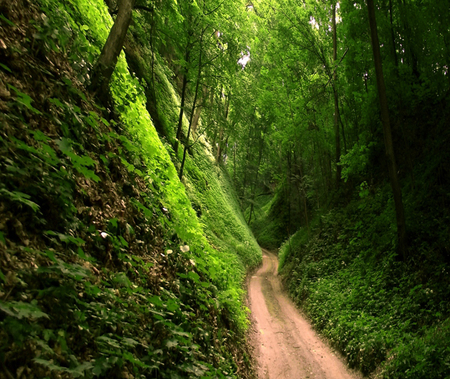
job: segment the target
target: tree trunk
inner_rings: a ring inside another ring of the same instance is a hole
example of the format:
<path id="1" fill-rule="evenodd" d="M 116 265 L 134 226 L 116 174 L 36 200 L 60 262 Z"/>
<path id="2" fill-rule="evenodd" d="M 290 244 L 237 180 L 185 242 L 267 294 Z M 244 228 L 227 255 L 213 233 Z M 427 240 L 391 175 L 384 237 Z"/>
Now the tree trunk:
<path id="1" fill-rule="evenodd" d="M 249 226 L 251 221 L 254 209 L 254 205 L 256 197 L 256 190 L 259 174 L 259 169 L 261 165 L 262 156 L 263 152 L 264 144 L 263 135 L 260 134 L 259 143 L 259 148 L 258 163 L 256 169 L 255 179 L 254 179 L 251 197 L 252 198 L 249 219 L 247 223 Z M 265 135 L 266 128 L 265 128 L 263 132 Z"/>
<path id="2" fill-rule="evenodd" d="M 182 91 L 181 96 L 181 100 L 179 117 L 176 136 L 175 146 L 174 147 L 176 157 L 178 154 L 178 147 L 182 132 L 182 123 L 184 111 L 185 104 L 186 92 L 188 77 L 187 79 L 188 73 L 188 67 L 186 67 L 186 70 L 183 75 Z M 185 60 L 187 65 L 189 64 L 190 54 L 189 45 L 189 41 L 186 47 L 186 49 Z"/>
<path id="3" fill-rule="evenodd" d="M 373 0 L 367 0 L 370 27 L 373 53 L 376 72 L 376 76 L 380 105 L 381 115 L 383 126 L 384 138 L 387 161 L 389 169 L 389 175 L 394 198 L 396 214 L 398 242 L 399 250 L 406 261 L 407 255 L 406 226 L 401 189 L 398 177 L 395 157 L 390 124 L 388 106 L 385 86 L 382 68 L 382 64 L 376 24 L 375 10 Z"/>
<path id="4" fill-rule="evenodd" d="M 202 107 L 200 106 L 198 106 L 195 112 L 195 114 L 193 118 L 192 125 L 192 133 L 195 137 L 195 134 L 197 130 L 198 124 L 200 117 L 202 109 Z"/>
<path id="5" fill-rule="evenodd" d="M 333 35 L 333 61 L 334 65 L 333 80 L 334 110 L 335 108 L 334 117 L 335 143 L 336 174 L 336 185 L 338 188 L 340 184 L 341 174 L 340 158 L 341 152 L 340 141 L 339 114 L 338 95 L 336 86 L 337 78 L 337 42 L 336 19 L 336 3 L 333 3 L 332 13 Z"/>
<path id="6" fill-rule="evenodd" d="M 216 162 L 220 164 L 222 161 L 222 157 L 225 144 L 224 145 L 224 140 L 223 135 L 224 137 L 225 127 L 222 125 L 220 125 L 219 135 L 219 139 L 217 149 L 216 158 Z M 227 124 L 228 120 L 229 102 L 230 104 L 229 95 L 225 100 L 224 122 L 225 126 Z"/>
<path id="7" fill-rule="evenodd" d="M 203 32 L 200 39 L 200 48 L 198 65 L 198 69 L 197 78 L 194 97 L 189 123 L 188 132 L 184 146 L 183 156 L 180 169 L 179 178 L 181 180 L 183 176 L 183 173 L 186 156 L 187 149 L 189 144 L 189 140 L 192 127 L 193 120 L 195 111 L 201 77 L 202 63 L 202 50 Z"/>
<path id="8" fill-rule="evenodd" d="M 118 7 L 119 5 L 118 12 L 116 19 L 101 53 L 99 58 L 94 67 L 91 75 L 92 79 L 90 87 L 102 100 L 108 101 L 110 92 L 109 89 L 109 84 L 112 74 L 114 71 L 119 55 L 122 50 L 127 31 L 131 22 L 132 16 L 132 11 L 136 0 L 119 0 Z"/>
<path id="9" fill-rule="evenodd" d="M 299 167 L 301 179 L 301 183 L 300 181 L 301 186 L 303 201 L 304 212 L 305 216 L 305 220 L 307 228 L 308 236 L 310 235 L 309 220 L 308 214 L 307 199 L 307 194 L 306 192 L 304 178 L 305 178 L 304 174 L 303 165 L 303 160 L 301 152 L 300 154 L 300 158 Z"/>
<path id="10" fill-rule="evenodd" d="M 148 79 L 148 73 L 146 73 L 145 68 L 142 64 L 142 60 L 139 55 L 136 46 L 132 46 L 128 40 L 125 44 L 125 50 L 127 62 L 130 69 L 135 72 L 137 76 L 145 81 L 147 85 L 144 87 L 146 99 L 146 108 L 151 117 L 153 124 L 157 131 L 160 136 L 166 136 L 166 131 L 163 123 L 159 115 L 157 105 L 156 93 L 154 83 L 152 83 L 153 79 Z"/>
<path id="11" fill-rule="evenodd" d="M 389 0 L 389 8 L 390 22 L 390 26 L 391 40 L 393 53 L 394 61 L 396 69 L 398 68 L 398 59 L 396 49 L 396 45 L 394 29 L 393 22 L 393 11 L 392 0 Z"/>
<path id="12" fill-rule="evenodd" d="M 219 165 L 221 163 L 222 147 L 222 143 L 224 131 L 223 125 L 221 125 L 219 131 L 219 138 L 217 144 L 216 157 L 216 161 Z"/>

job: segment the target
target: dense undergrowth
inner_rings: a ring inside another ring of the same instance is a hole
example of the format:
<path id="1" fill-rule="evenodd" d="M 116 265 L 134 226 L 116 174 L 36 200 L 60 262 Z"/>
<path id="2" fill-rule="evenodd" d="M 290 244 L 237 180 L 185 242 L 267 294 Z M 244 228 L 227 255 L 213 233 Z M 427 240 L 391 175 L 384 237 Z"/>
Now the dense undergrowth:
<path id="1" fill-rule="evenodd" d="M 76 0 L 65 2 L 43 0 L 36 4 L 21 0 L 2 5 L 0 37 L 2 41 L 0 79 L 1 134 L 0 211 L 0 342 L 1 377 L 87 377 L 127 378 L 136 377 L 237 377 L 249 377 L 252 371 L 244 343 L 247 320 L 241 287 L 246 269 L 259 263 L 260 255 L 257 245 L 239 213 L 225 174 L 208 160 L 208 154 L 198 145 L 194 159 L 187 163 L 188 191 L 197 209 L 193 208 L 164 144 L 157 135 L 146 107 L 145 89 L 136 76 L 130 75 L 124 55 L 120 59 L 111 84 L 114 106 L 110 113 L 95 102 L 86 90 L 89 72 L 105 40 L 112 21 L 103 2 Z M 165 75 L 163 65 L 158 70 L 166 91 L 171 93 L 162 106 L 175 110 L 178 100 Z M 168 129 L 171 117 L 168 113 L 160 122 Z"/>
<path id="2" fill-rule="evenodd" d="M 293 298 L 306 312 L 316 329 L 328 338 L 332 344 L 342 352 L 351 366 L 361 369 L 363 373 L 385 378 L 447 378 L 450 374 L 449 329 L 450 266 L 445 257 L 445 239 L 440 240 L 434 239 L 434 245 L 426 242 L 421 235 L 413 239 L 410 248 L 411 259 L 405 262 L 397 255 L 395 245 L 394 211 L 389 186 L 372 191 L 360 191 L 363 198 L 351 201 L 345 208 L 339 208 L 315 217 L 310 238 L 303 227 L 280 248 L 280 271 Z M 410 228 L 422 226 L 422 220 L 410 220 Z M 405 199 L 409 206 L 415 206 L 414 198 Z M 439 243 L 441 252 L 437 251 Z"/>

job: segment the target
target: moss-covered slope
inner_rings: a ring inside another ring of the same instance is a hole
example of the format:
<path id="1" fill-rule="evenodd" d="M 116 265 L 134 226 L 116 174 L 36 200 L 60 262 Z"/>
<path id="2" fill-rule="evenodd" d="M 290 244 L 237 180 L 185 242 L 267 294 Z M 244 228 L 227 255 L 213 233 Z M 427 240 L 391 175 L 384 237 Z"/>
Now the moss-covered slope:
<path id="1" fill-rule="evenodd" d="M 85 377 L 125 378 L 138 377 L 231 377 L 252 375 L 244 343 L 246 311 L 242 303 L 242 282 L 245 270 L 259 262 L 260 252 L 239 211 L 225 174 L 218 176 L 220 169 L 208 162 L 208 153 L 198 144 L 194 160 L 188 162 L 186 186 L 191 199 L 198 202 L 201 210 L 194 210 L 163 142 L 159 139 L 149 115 L 146 94 L 138 79 L 130 74 L 124 54 L 120 59 L 111 86 L 114 102 L 113 109 L 105 110 L 92 99 L 86 88 L 89 71 L 105 40 L 112 21 L 102 1 L 75 0 L 62 3 L 51 0 L 40 1 L 40 7 L 26 0 L 17 0 L 1 6 L 0 123 L 0 357 L 5 377 Z M 172 94 L 164 106 L 176 113 L 177 97 L 166 78 L 164 87 Z M 164 66 L 159 66 L 160 74 L 164 78 Z"/>

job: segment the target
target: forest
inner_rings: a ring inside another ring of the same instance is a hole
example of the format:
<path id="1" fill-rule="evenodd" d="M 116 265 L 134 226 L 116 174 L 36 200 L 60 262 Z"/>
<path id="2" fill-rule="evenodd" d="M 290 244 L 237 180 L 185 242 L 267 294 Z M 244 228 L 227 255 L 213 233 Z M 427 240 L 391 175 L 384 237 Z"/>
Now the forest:
<path id="1" fill-rule="evenodd" d="M 288 294 L 319 334 L 344 358 L 347 365 L 370 379 L 450 379 L 450 3 L 446 0 L 178 0 L 0 0 L 0 379 L 73 378 L 257 378 L 258 372 L 251 340 L 252 320 L 247 297 L 248 278 L 263 263 L 262 247 L 278 255 L 278 274 Z"/>

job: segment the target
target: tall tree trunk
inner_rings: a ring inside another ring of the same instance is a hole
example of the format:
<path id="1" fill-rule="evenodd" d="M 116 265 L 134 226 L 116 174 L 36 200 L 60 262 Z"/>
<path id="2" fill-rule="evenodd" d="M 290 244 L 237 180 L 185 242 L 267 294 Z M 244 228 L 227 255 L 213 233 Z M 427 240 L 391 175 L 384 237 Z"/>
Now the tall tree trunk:
<path id="1" fill-rule="evenodd" d="M 339 120 L 342 132 L 343 141 L 344 145 L 344 154 L 346 154 L 348 150 L 347 149 L 347 142 L 345 130 L 344 123 L 343 123 L 340 111 L 339 112 Z"/>
<path id="2" fill-rule="evenodd" d="M 242 201 L 246 201 L 246 189 L 249 175 L 247 171 L 249 170 L 250 155 L 252 135 L 253 130 L 252 125 L 252 123 L 250 123 L 250 127 L 248 129 L 248 133 L 246 151 L 246 159 L 245 157 L 246 166 L 245 171 L 242 176 L 243 177 L 242 190 L 242 195 L 241 208 L 243 208 L 243 204 L 244 205 Z"/>
<path id="3" fill-rule="evenodd" d="M 400 9 L 399 14 L 404 29 L 402 34 L 403 40 L 402 45 L 403 45 L 407 55 L 405 61 L 411 68 L 414 76 L 416 80 L 420 80 L 420 74 L 418 70 L 418 61 L 416 53 L 414 48 L 414 44 L 412 32 L 410 25 L 410 21 L 408 17 L 409 16 L 408 12 L 410 7 L 406 2 L 406 0 L 399 0 Z"/>
<path id="4" fill-rule="evenodd" d="M 208 89 L 206 85 L 204 85 L 203 88 L 203 95 L 202 99 L 203 99 L 202 103 L 203 104 L 198 106 L 196 111 L 194 117 L 192 125 L 192 135 L 194 136 L 196 133 L 203 106 L 203 105 L 208 97 Z"/>
<path id="5" fill-rule="evenodd" d="M 198 124 L 201 115 L 202 109 L 202 107 L 198 105 L 194 115 L 192 123 L 192 133 L 195 137 L 195 134 L 197 130 Z"/>
<path id="6" fill-rule="evenodd" d="M 392 0 L 389 0 L 389 7 L 390 25 L 391 41 L 392 45 L 393 55 L 394 59 L 395 67 L 398 68 L 398 59 L 396 49 L 395 35 L 393 23 L 393 11 Z"/>
<path id="7" fill-rule="evenodd" d="M 91 75 L 92 79 L 90 87 L 102 100 L 109 101 L 109 83 L 113 72 L 117 63 L 118 58 L 123 47 L 125 38 L 132 18 L 132 11 L 136 0 L 119 0 L 118 7 L 118 14 L 97 62 L 94 67 Z"/>
<path id="8" fill-rule="evenodd" d="M 233 182 L 235 186 L 236 187 L 237 187 L 236 174 L 236 156 L 237 142 L 234 143 L 233 154 Z"/>
<path id="9" fill-rule="evenodd" d="M 221 163 L 222 159 L 224 143 L 223 139 L 224 131 L 224 126 L 222 125 L 220 126 L 219 135 L 219 139 L 217 148 L 216 159 L 217 163 Z M 229 97 L 227 97 L 225 105 L 224 122 L 226 124 L 228 120 L 229 103 L 230 103 Z"/>
<path id="10" fill-rule="evenodd" d="M 223 125 L 220 125 L 219 128 L 219 138 L 217 143 L 216 158 L 216 162 L 219 163 L 221 162 L 222 148 L 222 143 L 224 131 Z"/>
<path id="11" fill-rule="evenodd" d="M 304 177 L 303 162 L 302 154 L 300 152 L 300 160 L 299 167 L 301 178 L 301 185 L 303 201 L 304 212 L 305 216 L 305 220 L 307 228 L 308 236 L 310 235 L 309 219 L 308 215 L 307 200 L 307 195 L 305 187 Z"/>
<path id="12" fill-rule="evenodd" d="M 259 169 L 261 165 L 262 156 L 263 152 L 264 144 L 263 135 L 260 135 L 259 144 L 259 148 L 258 163 L 256 169 L 256 173 L 252 188 L 252 199 L 250 212 L 249 219 L 247 223 L 249 226 L 251 221 L 254 209 L 254 205 L 256 197 L 256 188 L 258 180 L 259 174 Z M 266 128 L 265 128 L 263 132 L 265 135 Z"/>
<path id="13" fill-rule="evenodd" d="M 159 115 L 157 107 L 157 101 L 155 88 L 152 82 L 153 79 L 148 80 L 148 76 L 146 70 L 138 53 L 136 46 L 131 45 L 130 40 L 127 40 L 124 45 L 125 49 L 126 57 L 129 68 L 140 78 L 144 79 L 147 85 L 144 86 L 146 101 L 146 108 L 150 115 L 153 123 L 157 131 L 160 136 L 166 136 L 166 131 L 164 125 Z"/>
<path id="14" fill-rule="evenodd" d="M 407 253 L 406 226 L 401 189 L 398 177 L 395 157 L 390 124 L 388 106 L 385 86 L 382 68 L 382 64 L 378 37 L 377 30 L 375 11 L 373 0 L 367 0 L 370 27 L 373 53 L 376 72 L 377 85 L 379 97 L 382 122 L 383 124 L 384 139 L 390 179 L 392 189 L 394 198 L 396 214 L 398 242 L 399 250 L 406 261 Z"/>
<path id="15" fill-rule="evenodd" d="M 182 91 L 181 96 L 181 100 L 179 116 L 177 128 L 176 139 L 174 149 L 177 157 L 179 142 L 181 137 L 182 131 L 182 125 L 185 103 L 186 95 L 186 91 L 188 79 L 188 68 L 187 66 L 183 74 Z M 189 65 L 190 55 L 189 40 L 186 47 L 185 60 L 187 65 Z"/>
<path id="16" fill-rule="evenodd" d="M 339 112 L 338 95 L 336 86 L 337 84 L 337 66 L 336 68 L 337 60 L 337 41 L 336 18 L 336 3 L 333 3 L 332 13 L 333 35 L 333 62 L 334 64 L 333 81 L 334 109 L 334 119 L 335 141 L 335 148 L 336 170 L 336 186 L 339 187 L 341 178 L 341 171 L 340 160 L 341 150 L 340 143 Z"/>
<path id="17" fill-rule="evenodd" d="M 197 78 L 194 97 L 189 123 L 188 132 L 184 146 L 183 156 L 180 169 L 179 178 L 181 180 L 183 176 L 183 173 L 186 156 L 187 149 L 189 144 L 189 140 L 192 127 L 192 124 L 194 116 L 197 99 L 199 90 L 199 86 L 201 78 L 202 62 L 202 55 L 203 49 L 202 51 L 203 32 L 200 39 L 200 49 L 199 54 L 198 69 Z"/>

